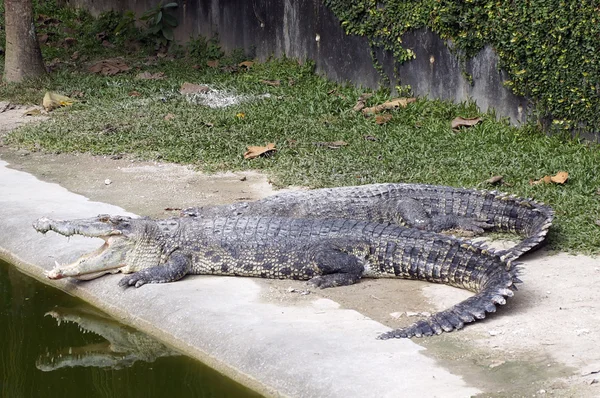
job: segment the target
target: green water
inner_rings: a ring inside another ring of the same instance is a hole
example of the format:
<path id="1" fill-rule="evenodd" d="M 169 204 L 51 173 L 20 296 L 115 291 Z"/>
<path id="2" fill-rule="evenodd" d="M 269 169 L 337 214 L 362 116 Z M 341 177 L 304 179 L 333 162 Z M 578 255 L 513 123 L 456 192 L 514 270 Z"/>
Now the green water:
<path id="1" fill-rule="evenodd" d="M 0 260 L 0 398 L 43 397 L 256 397 L 260 396 L 191 358 L 176 353 L 140 332 L 117 323 L 81 301 L 58 290 L 40 283 L 24 275 L 8 264 Z M 61 324 L 56 321 L 60 316 Z"/>

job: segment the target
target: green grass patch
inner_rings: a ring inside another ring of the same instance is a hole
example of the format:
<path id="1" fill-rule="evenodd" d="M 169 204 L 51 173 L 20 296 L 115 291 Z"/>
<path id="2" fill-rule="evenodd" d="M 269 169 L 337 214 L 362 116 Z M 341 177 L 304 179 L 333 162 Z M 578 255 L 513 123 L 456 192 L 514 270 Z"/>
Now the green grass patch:
<path id="1" fill-rule="evenodd" d="M 46 78 L 17 85 L 0 85 L 0 99 L 39 103 L 47 90 L 81 97 L 74 106 L 53 111 L 49 122 L 21 127 L 4 139 L 11 146 L 54 152 L 88 152 L 99 155 L 129 153 L 140 157 L 195 165 L 208 171 L 254 169 L 265 170 L 278 186 L 299 185 L 321 187 L 386 182 L 412 182 L 483 188 L 482 182 L 494 175 L 502 175 L 509 185 L 500 189 L 548 203 L 556 210 L 556 222 L 548 240 L 554 249 L 597 254 L 600 244 L 600 227 L 594 223 L 600 218 L 600 175 L 597 171 L 600 153 L 596 145 L 580 143 L 562 136 L 546 136 L 532 125 L 517 129 L 490 113 L 481 115 L 475 105 L 421 99 L 404 109 L 393 111 L 391 121 L 382 125 L 351 110 L 363 90 L 334 83 L 314 74 L 312 64 L 286 59 L 258 63 L 248 70 L 228 71 L 197 64 L 203 50 L 218 53 L 213 47 L 195 43 L 193 54 L 181 48 L 165 58 L 147 58 L 154 48 L 147 46 L 125 56 L 125 61 L 133 68 L 127 72 L 108 77 L 90 73 L 86 69 L 93 60 L 115 55 L 117 50 L 97 44 L 93 50 L 77 47 L 86 60 L 72 60 L 69 54 L 53 54 L 68 62 L 62 63 Z M 203 84 L 255 98 L 237 105 L 215 109 L 188 101 L 178 90 L 183 82 Z M 278 150 L 273 156 L 248 160 L 242 156 L 248 145 L 264 145 L 274 142 Z M 485 119 L 482 123 L 455 134 L 449 122 L 456 116 L 470 117 L 478 115 Z M 565 185 L 530 185 L 528 181 L 567 170 L 571 177 Z M 165 73 L 164 80 L 139 80 L 134 77 L 144 71 Z M 386 91 L 375 91 L 367 106 L 379 104 L 391 98 Z M 334 150 L 318 143 L 344 140 L 348 145 Z M 268 86 L 263 80 L 280 80 L 280 86 Z M 174 118 L 164 120 L 169 113 Z"/>

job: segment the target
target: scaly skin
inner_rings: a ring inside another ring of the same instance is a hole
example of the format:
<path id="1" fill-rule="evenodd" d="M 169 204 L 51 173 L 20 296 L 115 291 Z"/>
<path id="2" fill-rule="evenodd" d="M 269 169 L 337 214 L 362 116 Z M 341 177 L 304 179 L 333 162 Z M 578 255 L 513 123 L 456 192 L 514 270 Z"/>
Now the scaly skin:
<path id="1" fill-rule="evenodd" d="M 99 216 L 95 218 L 65 221 L 43 218 L 34 223 L 34 229 L 43 233 L 52 230 L 66 236 L 78 234 L 103 238 L 106 242 L 101 248 L 69 265 L 58 267 L 48 273 L 49 278 L 98 276 L 102 273 L 113 272 L 134 273 L 121 279 L 120 285 L 124 287 L 175 281 L 189 274 L 229 275 L 308 280 L 310 284 L 322 288 L 354 284 L 364 277 L 393 277 L 442 283 L 476 292 L 474 296 L 457 305 L 408 327 L 383 334 L 380 338 L 423 336 L 461 328 L 466 323 L 485 317 L 486 312 L 494 312 L 497 304 L 505 304 L 505 298 L 513 295 L 514 284 L 519 282 L 517 267 L 479 245 L 448 236 L 390 224 L 338 219 L 295 219 L 271 217 L 234 217 L 207 219 L 183 218 L 159 220 Z"/>
<path id="2" fill-rule="evenodd" d="M 553 212 L 551 208 L 535 201 L 493 191 L 487 191 L 421 184 L 394 184 L 390 183 L 299 191 L 286 192 L 253 202 L 243 202 L 230 205 L 184 209 L 181 215 L 204 218 L 235 216 L 272 216 L 306 218 L 334 218 L 355 219 L 373 222 L 390 222 L 405 226 L 436 232 L 451 230 L 458 230 L 479 234 L 488 229 L 497 231 L 512 232 L 523 236 L 524 240 L 512 248 L 500 254 L 507 259 L 516 259 L 524 253 L 537 247 L 544 239 L 553 220 Z"/>
<path id="3" fill-rule="evenodd" d="M 59 325 L 63 322 L 77 324 L 81 331 L 87 333 L 93 333 L 104 338 L 106 342 L 77 347 L 69 347 L 54 353 L 47 352 L 46 356 L 40 356 L 36 362 L 36 366 L 39 370 L 47 372 L 66 367 L 94 367 L 116 369 L 120 369 L 132 366 L 138 361 L 153 362 L 160 357 L 181 355 L 141 332 L 121 324 L 90 306 L 79 306 L 72 308 L 55 308 L 46 314 L 55 319 Z"/>

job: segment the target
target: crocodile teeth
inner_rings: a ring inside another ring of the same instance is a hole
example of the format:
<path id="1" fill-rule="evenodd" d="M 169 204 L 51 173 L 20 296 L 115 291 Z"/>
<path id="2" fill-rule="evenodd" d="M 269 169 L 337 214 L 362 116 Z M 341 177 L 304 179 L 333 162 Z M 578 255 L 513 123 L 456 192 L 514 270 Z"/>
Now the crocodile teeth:
<path id="1" fill-rule="evenodd" d="M 55 260 L 55 268 L 59 268 L 62 266 L 58 263 L 59 262 Z"/>

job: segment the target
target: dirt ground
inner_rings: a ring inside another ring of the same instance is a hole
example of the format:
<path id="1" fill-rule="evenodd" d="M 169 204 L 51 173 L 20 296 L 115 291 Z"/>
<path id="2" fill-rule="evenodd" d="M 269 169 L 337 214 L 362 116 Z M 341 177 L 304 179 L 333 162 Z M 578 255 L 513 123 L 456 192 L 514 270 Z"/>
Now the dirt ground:
<path id="1" fill-rule="evenodd" d="M 456 374 L 463 376 L 468 383 L 485 391 L 484 396 L 509 397 L 555 396 L 560 397 L 600 397 L 600 302 L 597 298 L 600 284 L 600 259 L 562 253 L 551 254 L 543 250 L 523 257 L 523 285 L 513 298 L 495 314 L 458 332 L 414 340 L 428 349 L 427 353 Z M 44 181 L 57 183 L 70 190 L 94 200 L 112 203 L 137 214 L 163 218 L 176 214 L 176 209 L 194 205 L 231 203 L 242 200 L 253 200 L 275 193 L 264 175 L 254 172 L 206 175 L 184 166 L 151 162 L 142 162 L 126 158 L 95 157 L 88 155 L 52 155 L 0 146 L 0 158 L 8 162 L 13 168 L 31 173 Z M 261 280 L 264 299 L 289 305 L 303 305 L 317 297 L 330 298 L 346 308 L 351 308 L 390 327 L 404 326 L 415 321 L 423 313 L 431 313 L 449 307 L 472 294 L 458 289 L 421 282 L 390 280 L 364 280 L 353 286 L 322 290 L 308 289 L 304 282 L 269 280 Z M 4 123 L 7 112 L 0 112 L 0 126 L 8 126 Z"/>

